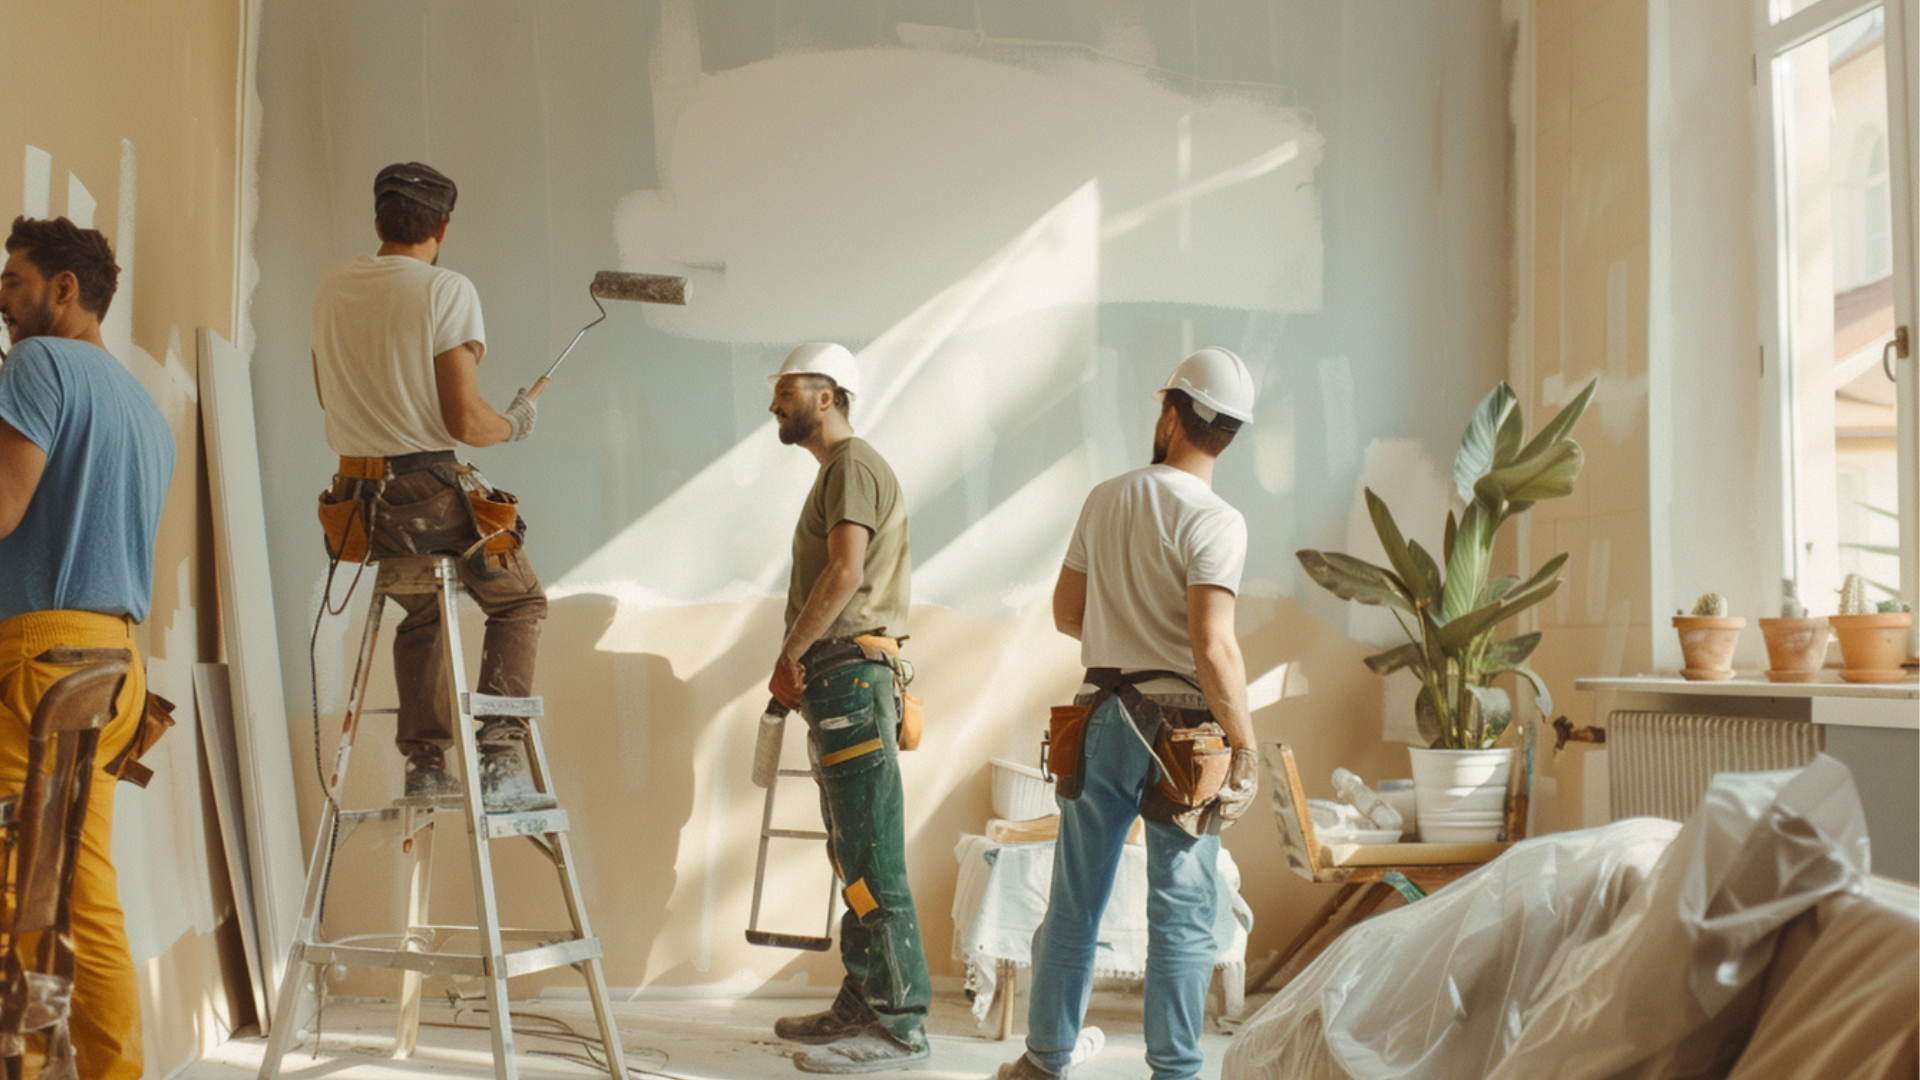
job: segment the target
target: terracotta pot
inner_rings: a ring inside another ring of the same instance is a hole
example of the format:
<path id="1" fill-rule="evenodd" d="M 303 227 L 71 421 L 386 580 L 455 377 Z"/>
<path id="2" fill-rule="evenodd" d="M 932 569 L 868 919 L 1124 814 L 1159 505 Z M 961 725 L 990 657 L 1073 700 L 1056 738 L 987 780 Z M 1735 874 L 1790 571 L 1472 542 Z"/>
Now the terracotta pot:
<path id="1" fill-rule="evenodd" d="M 1815 680 L 1823 665 L 1832 628 L 1825 618 L 1760 618 L 1758 622 L 1763 633 L 1770 660 L 1770 668 L 1766 673 L 1768 680 L 1776 682 L 1810 682 Z"/>
<path id="2" fill-rule="evenodd" d="M 1685 664 L 1682 673 L 1686 679 L 1698 681 L 1724 681 L 1733 678 L 1732 658 L 1740 634 L 1746 622 L 1745 617 L 1725 617 L 1677 615 L 1673 617 L 1673 624 L 1679 635 Z"/>
<path id="3" fill-rule="evenodd" d="M 1904 612 L 1855 615 L 1834 615 L 1829 621 L 1839 641 L 1846 665 L 1840 676 L 1848 682 L 1898 682 L 1910 677 L 1902 666 L 1906 651 L 1907 630 L 1912 624 L 1913 614 Z"/>

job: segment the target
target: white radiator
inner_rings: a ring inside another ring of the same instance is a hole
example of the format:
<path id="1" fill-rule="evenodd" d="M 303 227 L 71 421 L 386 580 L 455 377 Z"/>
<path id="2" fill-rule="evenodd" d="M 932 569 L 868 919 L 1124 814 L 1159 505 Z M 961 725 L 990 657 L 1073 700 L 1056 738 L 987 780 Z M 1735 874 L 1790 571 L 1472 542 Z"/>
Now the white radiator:
<path id="1" fill-rule="evenodd" d="M 1683 822 L 1698 805 L 1715 773 L 1779 770 L 1804 766 L 1824 749 L 1824 730 L 1810 721 L 1729 717 L 1641 711 L 1616 711 L 1611 713 L 1607 728 L 1611 814 L 1614 820 L 1638 816 L 1655 816 Z"/>

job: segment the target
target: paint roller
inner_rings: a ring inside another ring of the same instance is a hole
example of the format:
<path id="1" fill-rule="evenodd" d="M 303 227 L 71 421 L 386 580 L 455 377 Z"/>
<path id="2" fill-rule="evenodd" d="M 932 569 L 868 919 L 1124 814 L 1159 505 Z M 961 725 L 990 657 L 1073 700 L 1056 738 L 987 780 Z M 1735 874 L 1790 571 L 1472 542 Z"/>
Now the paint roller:
<path id="1" fill-rule="evenodd" d="M 527 392 L 528 400 L 537 400 L 551 380 L 554 372 L 567 357 L 584 334 L 609 316 L 600 300 L 657 303 L 685 306 L 688 301 L 689 283 L 686 278 L 677 276 L 601 271 L 594 276 L 588 292 L 600 314 L 581 329 L 546 372 Z"/>

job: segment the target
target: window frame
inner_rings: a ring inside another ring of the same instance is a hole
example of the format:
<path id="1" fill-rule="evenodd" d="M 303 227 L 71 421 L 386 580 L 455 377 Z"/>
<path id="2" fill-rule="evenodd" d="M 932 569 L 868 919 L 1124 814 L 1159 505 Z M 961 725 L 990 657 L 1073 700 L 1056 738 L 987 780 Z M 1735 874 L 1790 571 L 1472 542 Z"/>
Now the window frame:
<path id="1" fill-rule="evenodd" d="M 1761 226 L 1759 332 L 1772 409 L 1779 426 L 1779 480 L 1782 577 L 1802 581 L 1806 551 L 1800 536 L 1797 446 L 1799 441 L 1789 317 L 1795 303 L 1789 257 L 1788 187 L 1778 119 L 1783 89 L 1775 76 L 1774 60 L 1877 7 L 1884 11 L 1891 247 L 1896 343 L 1905 333 L 1905 354 L 1890 361 L 1896 377 L 1900 595 L 1911 607 L 1920 611 L 1920 377 L 1916 377 L 1916 353 L 1920 353 L 1916 317 L 1920 304 L 1920 265 L 1917 261 L 1915 230 L 1920 211 L 1915 181 L 1920 172 L 1914 127 L 1920 116 L 1919 48 L 1913 39 L 1920 26 L 1920 0 L 1820 0 L 1774 22 L 1777 0 L 1752 0 L 1755 48 L 1753 66 Z M 1914 652 L 1916 636 L 1910 636 L 1909 653 Z"/>

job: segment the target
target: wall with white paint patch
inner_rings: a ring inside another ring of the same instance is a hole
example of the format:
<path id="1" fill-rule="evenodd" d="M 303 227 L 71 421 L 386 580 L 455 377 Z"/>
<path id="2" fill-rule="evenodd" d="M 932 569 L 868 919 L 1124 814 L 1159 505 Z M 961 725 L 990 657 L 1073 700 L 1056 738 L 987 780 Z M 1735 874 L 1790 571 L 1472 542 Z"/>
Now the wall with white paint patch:
<path id="1" fill-rule="evenodd" d="M 532 557 L 554 596 L 537 681 L 614 983 L 657 991 L 832 980 L 832 959 L 750 949 L 742 943 L 760 793 L 746 782 L 753 726 L 779 630 L 788 536 L 813 466 L 772 437 L 764 377 L 797 340 L 834 336 L 859 353 L 869 388 L 852 419 L 897 467 L 910 500 L 916 566 L 912 645 L 930 715 L 926 748 L 908 757 L 910 864 L 936 974 L 948 966 L 954 837 L 987 817 L 987 758 L 1032 758 L 1046 706 L 1072 690 L 1077 650 L 1051 630 L 1045 599 L 1085 489 L 1145 460 L 1154 408 L 1147 394 L 1192 346 L 1224 343 L 1248 359 L 1262 392 L 1255 423 L 1222 460 L 1218 489 L 1247 514 L 1253 543 L 1239 621 L 1253 677 L 1290 665 L 1308 691 L 1255 713 L 1263 738 L 1297 744 L 1317 795 L 1335 763 L 1404 776 L 1405 755 L 1382 741 L 1382 685 L 1359 664 L 1374 631 L 1298 574 L 1295 548 L 1355 546 L 1371 534 L 1353 515 L 1362 482 L 1419 511 L 1410 531 L 1439 529 L 1453 447 L 1468 412 L 1504 370 L 1508 280 L 1506 37 L 1494 1 L 1137 3 L 541 3 L 339 0 L 266 5 L 261 39 L 260 281 L 250 313 L 278 610 L 297 763 L 313 749 L 305 651 L 325 569 L 311 506 L 332 470 L 308 371 L 307 315 L 314 283 L 332 262 L 372 247 L 370 178 L 391 160 L 424 159 L 462 185 L 442 261 L 475 280 L 490 327 L 482 390 L 502 405 L 594 314 L 585 285 L 598 268 L 687 274 L 695 285 L 686 310 L 617 305 L 560 371 L 530 442 L 471 453 L 494 482 L 522 496 Z M 1258 912 L 1253 952 L 1278 945 L 1323 898 L 1272 865 L 1273 823 L 1258 813 L 1230 834 Z M 397 917 L 398 877 L 373 870 L 330 908 L 330 931 L 352 933 Z M 321 712 L 337 715 L 346 621 L 320 635 Z M 794 906 L 813 904 L 817 851 L 776 862 Z M 394 755 L 357 755 L 367 799 L 399 781 Z M 515 921 L 555 914 L 548 889 L 515 886 Z M 299 764 L 309 828 L 318 788 Z"/>
<path id="2" fill-rule="evenodd" d="M 175 433 L 177 464 L 157 538 L 153 613 L 140 630 L 152 690 L 179 704 L 178 726 L 146 759 L 158 775 L 146 791 L 122 785 L 116 796 L 113 849 L 140 988 L 148 1074 L 167 1075 L 225 1039 L 237 1016 L 226 973 L 239 955 L 223 858 L 205 794 L 191 677 L 193 663 L 219 658 L 209 515 L 200 443 L 193 332 L 199 325 L 234 334 L 235 204 L 238 170 L 235 89 L 240 69 L 241 11 L 234 3 L 186 2 L 58 5 L 0 4 L 0 41 L 6 42 L 16 91 L 0 124 L 0 147 L 11 147 L 11 165 L 0 164 L 0 204 L 31 216 L 61 215 L 106 232 L 122 268 L 118 291 L 102 329 L 108 348 L 151 392 Z"/>

